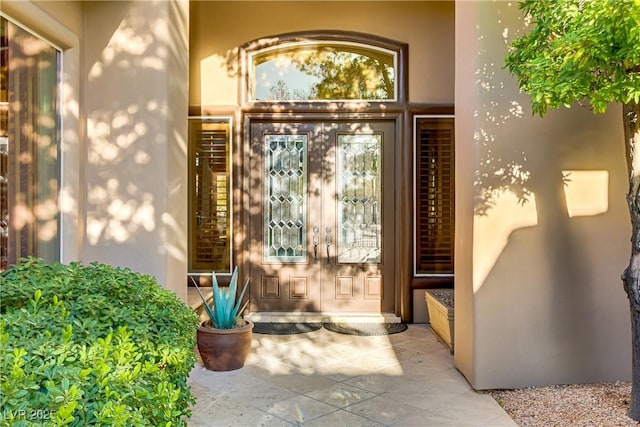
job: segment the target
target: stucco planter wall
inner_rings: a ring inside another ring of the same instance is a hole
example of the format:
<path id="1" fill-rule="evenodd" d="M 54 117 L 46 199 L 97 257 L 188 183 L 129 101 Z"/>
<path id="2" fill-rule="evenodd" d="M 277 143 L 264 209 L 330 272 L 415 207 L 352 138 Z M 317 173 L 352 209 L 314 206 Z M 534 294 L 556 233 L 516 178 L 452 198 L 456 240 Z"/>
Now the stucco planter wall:
<path id="1" fill-rule="evenodd" d="M 430 324 L 431 328 L 436 334 L 450 349 L 452 355 L 454 351 L 454 293 L 453 289 L 433 289 L 425 291 L 425 297 Z"/>

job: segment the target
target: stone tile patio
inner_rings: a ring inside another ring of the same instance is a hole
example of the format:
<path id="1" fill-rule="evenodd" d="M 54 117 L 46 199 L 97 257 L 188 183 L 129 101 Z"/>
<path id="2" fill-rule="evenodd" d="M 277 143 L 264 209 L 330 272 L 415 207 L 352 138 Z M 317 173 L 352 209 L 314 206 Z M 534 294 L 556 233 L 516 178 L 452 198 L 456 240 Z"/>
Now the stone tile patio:
<path id="1" fill-rule="evenodd" d="M 446 347 L 438 341 L 426 325 L 410 325 L 407 331 L 394 335 L 369 337 L 342 335 L 323 329 L 299 335 L 254 335 L 252 352 L 244 368 L 229 372 L 210 372 L 197 364 L 190 376 L 189 382 L 197 399 L 189 425 L 194 427 L 251 426 L 447 426 L 517 426 L 491 396 L 475 392 L 453 365 L 453 358 Z"/>

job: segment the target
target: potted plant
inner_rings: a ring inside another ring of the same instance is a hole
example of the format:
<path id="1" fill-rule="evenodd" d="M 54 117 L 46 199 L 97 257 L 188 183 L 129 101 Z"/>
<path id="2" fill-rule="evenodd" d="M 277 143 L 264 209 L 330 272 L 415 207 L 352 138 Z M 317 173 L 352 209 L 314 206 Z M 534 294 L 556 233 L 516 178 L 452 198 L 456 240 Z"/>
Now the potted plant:
<path id="1" fill-rule="evenodd" d="M 244 319 L 242 314 L 248 302 L 241 304 L 250 279 L 246 280 L 238 297 L 237 292 L 238 270 L 236 266 L 234 270 L 228 287 L 219 287 L 215 272 L 212 273 L 213 301 L 208 304 L 197 283 L 192 279 L 201 298 L 209 318 L 200 324 L 197 331 L 197 346 L 205 368 L 214 371 L 227 371 L 239 369 L 243 366 L 251 348 L 253 323 Z"/>

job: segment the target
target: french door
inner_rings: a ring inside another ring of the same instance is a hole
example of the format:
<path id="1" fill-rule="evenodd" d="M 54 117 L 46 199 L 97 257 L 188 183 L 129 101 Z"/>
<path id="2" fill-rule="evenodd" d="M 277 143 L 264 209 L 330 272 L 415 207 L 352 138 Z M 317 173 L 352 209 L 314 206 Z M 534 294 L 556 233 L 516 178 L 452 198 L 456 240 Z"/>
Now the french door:
<path id="1" fill-rule="evenodd" d="M 393 282 L 394 228 L 393 178 L 395 122 L 391 121 L 335 122 L 253 122 L 250 127 L 249 177 L 250 219 L 249 235 L 250 247 L 251 311 L 334 312 L 393 312 L 395 295 Z"/>

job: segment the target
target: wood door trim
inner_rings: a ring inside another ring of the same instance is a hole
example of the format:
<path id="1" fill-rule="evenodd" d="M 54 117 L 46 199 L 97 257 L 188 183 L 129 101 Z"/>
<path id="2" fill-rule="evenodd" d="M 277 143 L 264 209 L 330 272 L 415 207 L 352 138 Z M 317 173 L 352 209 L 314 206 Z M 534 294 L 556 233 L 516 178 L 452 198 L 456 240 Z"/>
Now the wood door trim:
<path id="1" fill-rule="evenodd" d="M 393 278 L 394 286 L 395 314 L 405 321 L 410 321 L 412 316 L 411 297 L 411 217 L 412 201 L 411 197 L 412 185 L 412 139 L 410 115 L 405 111 L 353 113 L 347 112 L 328 113 L 326 111 L 321 113 L 259 112 L 249 111 L 239 112 L 238 119 L 242 125 L 235 141 L 241 148 L 235 151 L 241 155 L 237 161 L 242 166 L 238 168 L 237 191 L 242 196 L 235 199 L 241 201 L 242 205 L 238 207 L 239 213 L 236 217 L 241 221 L 236 237 L 236 247 L 242 251 L 237 257 L 246 278 L 248 274 L 250 262 L 248 254 L 250 250 L 249 233 L 250 216 L 249 209 L 248 178 L 250 164 L 246 160 L 250 152 L 250 130 L 253 123 L 277 121 L 278 122 L 317 122 L 322 121 L 333 122 L 356 121 L 393 121 L 395 125 L 395 141 L 394 150 L 395 165 L 394 178 L 395 230 L 396 241 Z"/>

